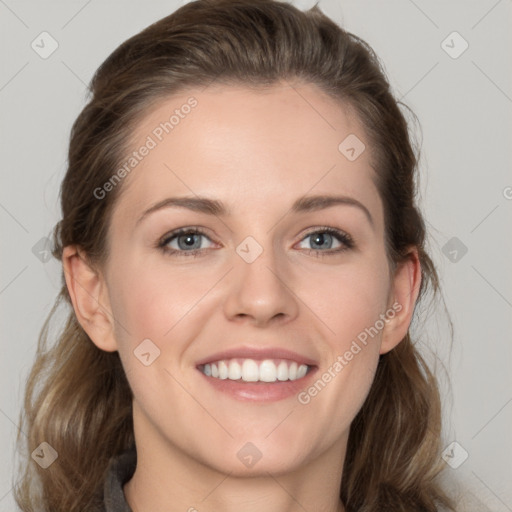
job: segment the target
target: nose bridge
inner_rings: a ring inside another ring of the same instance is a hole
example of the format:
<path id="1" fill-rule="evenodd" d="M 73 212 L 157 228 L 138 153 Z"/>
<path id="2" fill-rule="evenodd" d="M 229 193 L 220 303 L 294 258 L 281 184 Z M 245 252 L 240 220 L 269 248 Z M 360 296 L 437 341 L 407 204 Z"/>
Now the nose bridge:
<path id="1" fill-rule="evenodd" d="M 251 317 L 258 323 L 264 323 L 277 316 L 295 317 L 298 308 L 295 297 L 287 285 L 284 273 L 284 258 L 280 258 L 274 248 L 271 233 L 258 236 L 260 242 L 253 236 L 248 236 L 237 245 L 234 261 L 234 272 L 232 272 L 230 289 L 225 308 L 228 317 L 247 316 Z"/>

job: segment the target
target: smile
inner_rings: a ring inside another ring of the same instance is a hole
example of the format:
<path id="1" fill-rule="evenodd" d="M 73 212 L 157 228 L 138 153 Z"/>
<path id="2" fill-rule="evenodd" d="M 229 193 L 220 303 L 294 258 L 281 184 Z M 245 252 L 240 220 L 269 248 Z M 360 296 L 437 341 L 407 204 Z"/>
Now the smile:
<path id="1" fill-rule="evenodd" d="M 224 359 L 198 366 L 203 374 L 207 376 L 222 380 L 227 380 L 249 382 L 262 382 L 269 383 L 290 381 L 294 381 L 302 378 L 307 374 L 311 367 L 305 364 L 301 364 L 294 361 L 282 359 L 269 359 L 259 360 L 244 358 L 235 358 L 231 359 Z"/>

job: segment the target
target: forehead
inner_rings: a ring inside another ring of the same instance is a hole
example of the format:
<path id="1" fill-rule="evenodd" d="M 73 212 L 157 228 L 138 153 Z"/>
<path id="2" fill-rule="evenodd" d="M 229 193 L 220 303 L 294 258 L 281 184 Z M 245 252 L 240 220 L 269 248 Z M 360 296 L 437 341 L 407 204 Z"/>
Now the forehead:
<path id="1" fill-rule="evenodd" d="M 291 204 L 298 197 L 308 194 L 338 193 L 352 196 L 376 209 L 373 214 L 378 218 L 380 201 L 373 180 L 369 148 L 363 128 L 348 106 L 327 96 L 314 85 L 282 83 L 265 89 L 240 86 L 211 86 L 203 90 L 189 89 L 157 103 L 136 126 L 133 133 L 132 162 L 122 184 L 122 193 L 116 208 L 127 220 L 149 205 L 171 195 L 197 195 L 215 198 L 229 203 L 233 211 L 245 212 L 266 209 L 271 205 Z"/>

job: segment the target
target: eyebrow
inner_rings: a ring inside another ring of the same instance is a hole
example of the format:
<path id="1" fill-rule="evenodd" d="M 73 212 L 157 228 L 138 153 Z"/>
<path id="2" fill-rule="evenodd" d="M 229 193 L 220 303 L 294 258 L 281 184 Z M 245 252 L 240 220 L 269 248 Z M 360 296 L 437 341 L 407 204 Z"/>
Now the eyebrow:
<path id="1" fill-rule="evenodd" d="M 195 212 L 218 216 L 228 216 L 231 214 L 228 208 L 221 202 L 217 200 L 198 196 L 185 196 L 183 197 L 170 197 L 158 202 L 143 212 L 143 213 L 136 222 L 137 226 L 144 219 L 151 214 L 162 209 L 175 207 L 178 208 L 185 208 Z M 343 205 L 355 207 L 361 210 L 365 215 L 370 224 L 374 227 L 374 221 L 370 212 L 366 206 L 354 198 L 347 196 L 317 195 L 313 196 L 305 196 L 296 200 L 292 206 L 291 213 L 302 213 L 316 211 L 328 208 L 337 205 Z"/>

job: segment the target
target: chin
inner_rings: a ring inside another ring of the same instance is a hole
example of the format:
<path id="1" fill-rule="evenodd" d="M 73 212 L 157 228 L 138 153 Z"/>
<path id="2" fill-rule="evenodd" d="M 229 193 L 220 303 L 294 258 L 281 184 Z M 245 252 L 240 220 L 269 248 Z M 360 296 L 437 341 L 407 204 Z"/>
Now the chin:
<path id="1" fill-rule="evenodd" d="M 268 473 L 275 475 L 290 473 L 304 466 L 305 460 L 305 453 L 303 448 L 294 453 L 290 450 L 302 446 L 293 442 L 281 442 L 277 447 L 275 442 L 271 442 L 267 439 L 255 436 L 253 441 L 234 441 L 228 445 L 214 451 L 207 449 L 203 456 L 197 457 L 203 464 L 223 473 L 236 477 L 249 477 L 268 476 Z"/>

